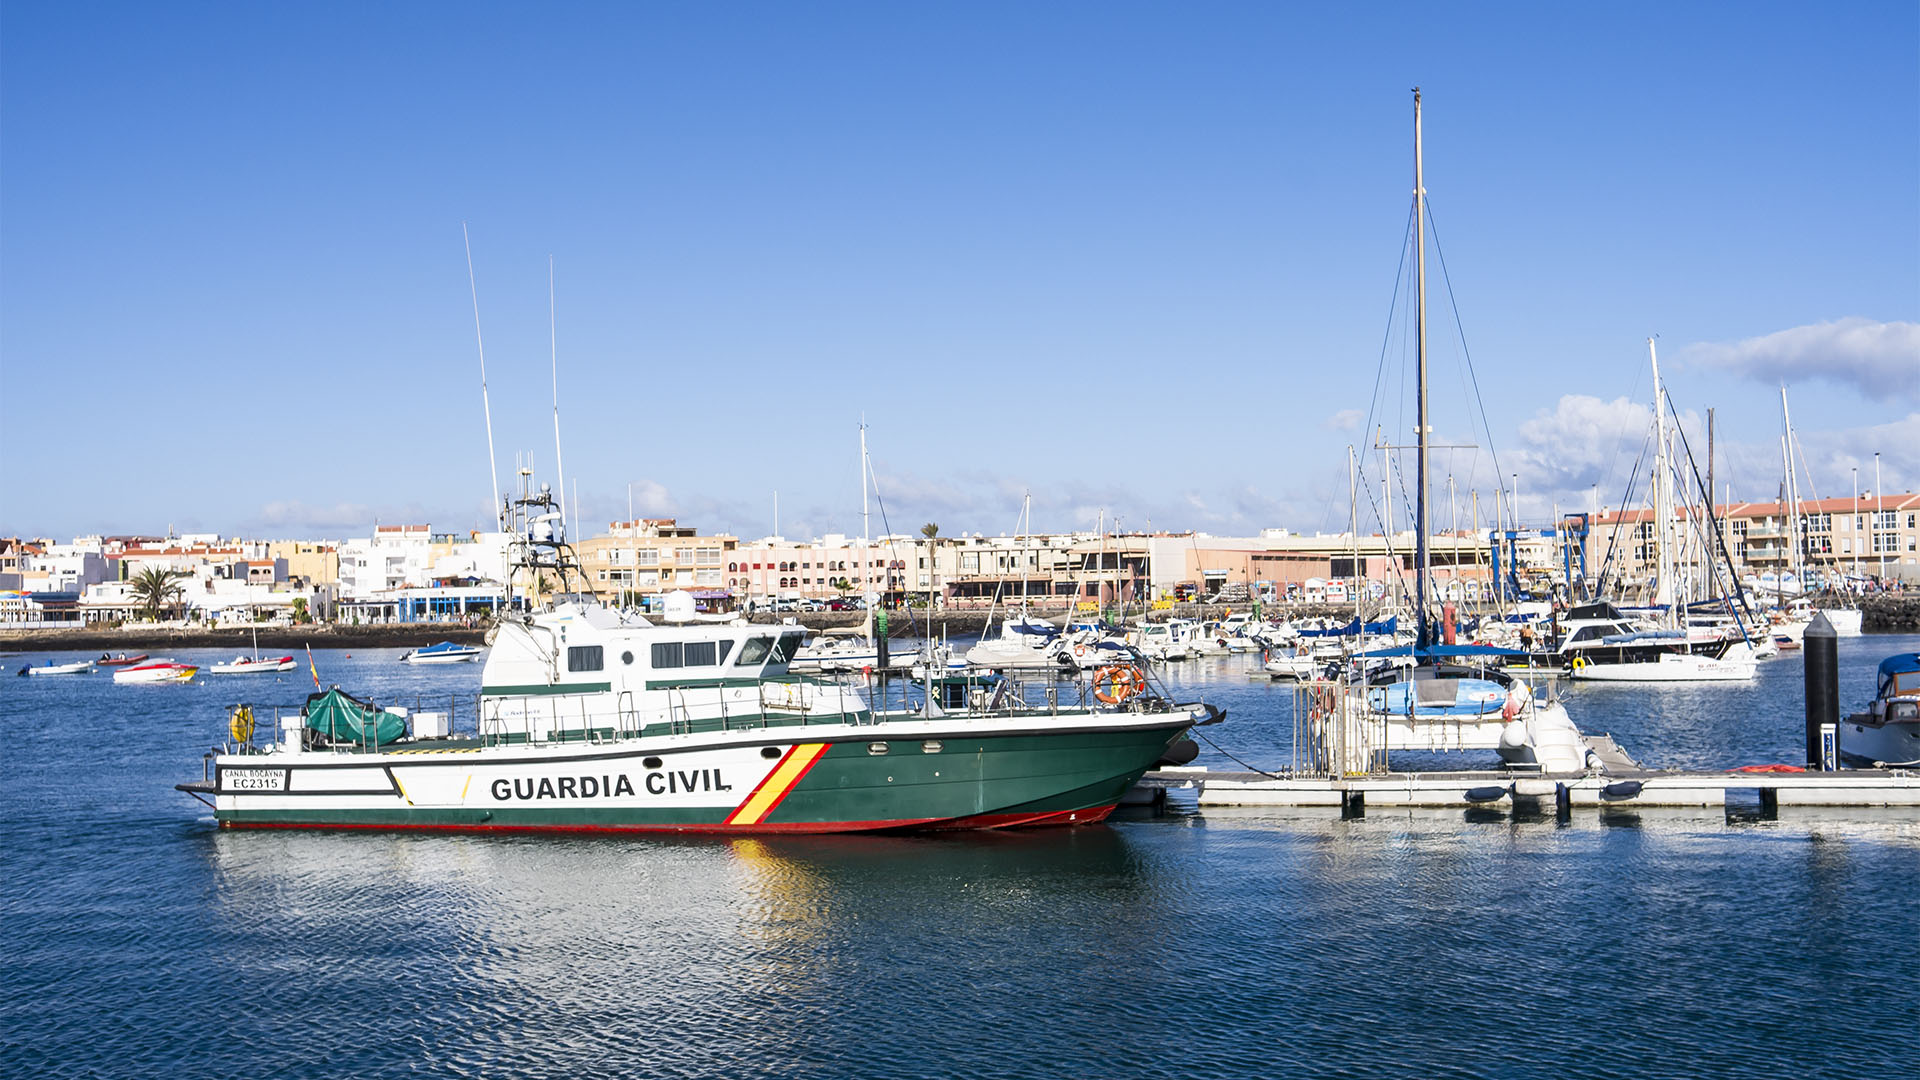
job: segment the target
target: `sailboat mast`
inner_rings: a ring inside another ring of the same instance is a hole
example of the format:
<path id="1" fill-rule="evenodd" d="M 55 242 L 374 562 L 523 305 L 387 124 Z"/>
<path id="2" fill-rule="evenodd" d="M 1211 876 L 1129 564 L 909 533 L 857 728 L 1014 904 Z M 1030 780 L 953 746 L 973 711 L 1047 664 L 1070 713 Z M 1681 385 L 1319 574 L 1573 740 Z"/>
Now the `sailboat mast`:
<path id="1" fill-rule="evenodd" d="M 1793 436 L 1786 392 L 1784 383 L 1781 388 L 1783 423 L 1783 448 L 1785 459 L 1785 482 L 1789 502 L 1787 539 L 1791 546 L 1789 564 L 1796 582 L 1804 588 L 1802 557 L 1804 549 L 1801 535 L 1800 502 L 1795 471 L 1793 467 Z"/>
<path id="2" fill-rule="evenodd" d="M 1351 443 L 1348 448 L 1349 464 L 1349 477 L 1353 566 L 1350 581 L 1354 596 L 1356 620 L 1360 620 L 1362 615 L 1360 600 L 1363 577 L 1360 559 L 1360 547 L 1358 533 L 1357 474 L 1355 448 Z"/>
<path id="3" fill-rule="evenodd" d="M 1426 268 L 1424 248 L 1424 185 L 1420 90 L 1414 88 L 1415 127 L 1415 164 L 1414 203 L 1416 232 L 1417 332 L 1417 489 L 1415 523 L 1416 559 L 1416 603 L 1417 647 L 1425 648 L 1431 644 L 1427 619 L 1428 532 L 1427 521 L 1428 453 L 1429 431 L 1428 418 L 1426 336 Z"/>
<path id="4" fill-rule="evenodd" d="M 1673 593 L 1669 537 L 1672 521 L 1671 497 L 1668 473 L 1668 440 L 1663 389 L 1660 378 L 1654 337 L 1648 337 L 1648 345 L 1652 371 L 1656 429 L 1656 454 L 1655 469 L 1652 481 L 1655 522 L 1653 540 L 1657 551 L 1655 604 L 1672 603 Z"/>

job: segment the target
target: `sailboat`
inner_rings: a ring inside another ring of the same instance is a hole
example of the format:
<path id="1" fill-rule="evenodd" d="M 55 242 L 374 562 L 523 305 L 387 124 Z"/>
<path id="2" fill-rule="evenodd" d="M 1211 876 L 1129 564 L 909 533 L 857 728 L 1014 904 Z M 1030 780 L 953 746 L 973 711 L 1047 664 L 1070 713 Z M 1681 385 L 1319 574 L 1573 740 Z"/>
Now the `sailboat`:
<path id="1" fill-rule="evenodd" d="M 1559 648 L 1575 680 L 1601 682 L 1688 682 L 1749 680 L 1756 674 L 1757 658 L 1744 640 L 1691 641 L 1679 618 L 1685 599 L 1677 585 L 1681 570 L 1676 538 L 1666 406 L 1654 338 L 1647 339 L 1653 382 L 1655 438 L 1655 462 L 1652 477 L 1653 537 L 1656 560 L 1653 598 L 1659 626 L 1641 631 L 1615 625 L 1613 633 L 1597 632 L 1575 620 L 1569 623 Z"/>
<path id="2" fill-rule="evenodd" d="M 911 657 L 883 655 L 876 633 L 875 610 L 881 598 L 872 588 L 869 580 L 872 552 L 868 498 L 870 491 L 870 460 L 866 440 L 866 424 L 860 426 L 860 455 L 862 478 L 862 562 L 860 573 L 864 618 L 861 627 L 826 628 L 805 643 L 793 657 L 788 668 L 795 672 L 872 670 L 903 665 Z"/>
<path id="3" fill-rule="evenodd" d="M 1342 709 L 1316 710 L 1329 742 L 1339 741 L 1342 769 L 1362 768 L 1390 750 L 1454 751 L 1495 750 L 1507 767 L 1560 775 L 1585 772 L 1597 762 L 1563 705 L 1551 696 L 1541 697 L 1527 684 L 1502 671 L 1478 666 L 1520 655 L 1509 649 L 1435 642 L 1428 601 L 1431 560 L 1428 541 L 1429 436 L 1427 371 L 1425 222 L 1426 218 L 1420 90 L 1414 89 L 1415 174 L 1413 196 L 1416 258 L 1417 408 L 1417 466 L 1415 512 L 1415 639 L 1412 645 L 1373 650 L 1356 657 L 1364 674 L 1370 661 L 1382 661 L 1378 684 L 1355 688 Z M 1362 719 L 1356 730 L 1329 732 L 1339 711 Z M 1394 662 L 1404 659 L 1415 661 L 1411 669 Z"/>
<path id="4" fill-rule="evenodd" d="M 1781 387 L 1783 429 L 1782 439 L 1784 496 L 1790 509 L 1786 515 L 1795 598 L 1787 600 L 1777 577 L 1774 603 L 1781 609 L 1772 630 L 1776 640 L 1791 648 L 1798 648 L 1815 613 L 1812 603 L 1806 596 L 1808 575 L 1802 565 L 1803 555 L 1808 549 L 1804 529 L 1806 524 L 1794 461 L 1797 442 L 1791 423 L 1786 387 Z M 1856 605 L 1826 610 L 1829 623 L 1839 636 L 1859 636 L 1862 631 L 1862 611 Z"/>
<path id="5" fill-rule="evenodd" d="M 252 629 L 252 656 L 242 655 L 229 662 L 212 665 L 208 669 L 211 674 L 230 675 L 275 673 L 293 670 L 297 665 L 293 656 L 263 657 L 259 654 L 257 624 Z"/>

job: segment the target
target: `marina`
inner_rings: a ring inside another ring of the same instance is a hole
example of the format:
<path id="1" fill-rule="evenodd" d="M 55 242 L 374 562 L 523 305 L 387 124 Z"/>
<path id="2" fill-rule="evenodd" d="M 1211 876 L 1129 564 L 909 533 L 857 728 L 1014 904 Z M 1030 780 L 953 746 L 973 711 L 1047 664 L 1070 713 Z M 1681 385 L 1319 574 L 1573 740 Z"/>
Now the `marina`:
<path id="1" fill-rule="evenodd" d="M 1912 1077 L 1920 1000 L 1920 199 L 1920 9 L 1910 1 L 1727 10 L 1682 5 L 1368 10 L 1284 5 L 825 5 L 251 6 L 0 8 L 0 204 L 7 499 L 0 502 L 1 1073 L 28 1078 L 1079 1080 Z"/>
<path id="2" fill-rule="evenodd" d="M 7 1015 L 52 992 L 74 1003 L 36 1033 L 29 1063 L 200 1062 L 224 1073 L 278 1065 L 381 1074 L 427 1065 L 531 1072 L 588 1067 L 602 1051 L 571 1039 L 570 1013 L 588 1009 L 611 1038 L 650 1037 L 687 1075 L 723 1074 L 734 1057 L 710 1038 L 755 1039 L 764 1024 L 811 1022 L 809 1048 L 777 1055 L 791 1074 L 914 1073 L 924 1054 L 941 1054 L 941 1068 L 1024 1077 L 1056 1071 L 1028 1060 L 1106 1062 L 1139 1076 L 1262 1075 L 1331 1058 L 1379 1071 L 1505 1054 L 1515 1022 L 1536 1025 L 1528 1062 L 1584 1054 L 1588 1041 L 1562 1023 L 1569 1008 L 1606 1020 L 1615 1067 L 1656 1074 L 1671 1054 L 1701 1056 L 1699 1075 L 1738 1075 L 1793 1039 L 1792 1002 L 1835 981 L 1900 998 L 1907 965 L 1866 959 L 1901 955 L 1911 883 L 1920 879 L 1920 821 L 1911 807 L 1781 805 L 1772 813 L 1747 793 L 1785 774 L 1733 774 L 1728 805 L 1582 804 L 1559 816 L 1550 798 L 1441 806 L 1393 802 L 1386 777 L 1345 814 L 1338 803 L 1223 807 L 1180 788 L 1160 811 L 1122 807 L 1094 828 L 849 836 L 562 836 L 218 829 L 209 810 L 172 790 L 182 761 L 197 760 L 234 699 L 209 677 L 158 695 L 100 679 L 10 679 L 0 686 L 0 725 L 16 742 L 0 807 L 14 827 L 6 911 L 31 933 L 1 960 Z M 1804 757 L 1800 654 L 1765 663 L 1753 685 L 1572 688 L 1568 707 L 1651 770 L 1701 774 Z M 1259 658 L 1240 653 L 1167 664 L 1160 673 L 1175 693 L 1216 702 L 1228 719 L 1202 730 L 1199 764 L 1221 780 L 1249 765 L 1275 773 L 1292 761 L 1292 687 L 1247 679 Z M 315 651 L 321 677 L 420 715 L 471 710 L 477 665 L 413 667 L 393 649 Z M 1586 969 L 1564 993 L 1514 995 L 1495 1017 L 1461 1016 L 1434 995 L 1474 994 L 1488 965 L 1525 965 L 1545 953 Z M 417 980 L 442 999 L 430 1014 L 342 1020 L 305 1007 L 337 993 L 369 993 L 397 978 Z M 1840 698 L 1847 713 L 1872 701 L 1881 657 L 1920 649 L 1916 635 L 1841 639 Z M 1324 1008 L 1432 1024 L 1433 1035 L 1412 1047 L 1370 1043 L 1314 1019 Z M 1194 1018 L 1170 1054 L 1112 1058 L 1146 1019 L 1172 1009 Z M 1852 1077 L 1904 1075 L 1903 1050 L 1850 1042 L 1831 1056 Z M 1498 771 L 1492 755 L 1395 756 L 1396 769 L 1465 791 L 1444 767 Z M 190 1037 L 209 1002 L 245 1002 L 225 1025 L 237 1037 L 210 1058 Z M 249 697 L 297 707 L 313 687 L 306 670 L 259 677 Z M 106 757 L 31 716 L 87 714 L 118 749 Z M 711 999 L 732 1002 L 697 1038 L 635 1017 L 703 1011 Z M 151 993 L 179 1000 L 135 1026 L 105 1022 Z M 231 650 L 176 651 L 181 663 L 211 663 Z M 1374 970 L 1364 992 L 1327 968 Z M 491 1033 L 501 1009 L 518 1015 L 511 1040 Z M 993 1017 L 1007 1038 L 978 1039 L 978 1017 Z M 1671 1026 L 1673 1011 L 1698 1010 L 1699 1023 Z M 1808 935 L 1807 911 L 1830 915 Z"/>

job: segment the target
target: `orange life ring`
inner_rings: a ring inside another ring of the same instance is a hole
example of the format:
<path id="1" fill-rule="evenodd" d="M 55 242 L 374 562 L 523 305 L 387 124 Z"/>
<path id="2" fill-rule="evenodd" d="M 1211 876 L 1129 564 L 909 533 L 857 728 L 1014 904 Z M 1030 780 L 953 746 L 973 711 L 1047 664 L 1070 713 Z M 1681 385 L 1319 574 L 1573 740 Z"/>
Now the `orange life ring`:
<path id="1" fill-rule="evenodd" d="M 1086 647 L 1084 643 L 1074 645 L 1074 655 L 1077 657 L 1082 657 L 1086 655 Z"/>
<path id="2" fill-rule="evenodd" d="M 1119 704 L 1144 691 L 1146 684 L 1145 673 L 1135 665 L 1121 664 L 1103 667 L 1094 672 L 1094 698 L 1105 704 Z M 1110 691 L 1103 691 L 1100 687 L 1103 682 L 1108 684 Z"/>
<path id="3" fill-rule="evenodd" d="M 1324 718 L 1333 712 L 1334 696 L 1332 687 L 1324 684 L 1314 684 L 1310 690 L 1310 712 L 1314 719 Z"/>

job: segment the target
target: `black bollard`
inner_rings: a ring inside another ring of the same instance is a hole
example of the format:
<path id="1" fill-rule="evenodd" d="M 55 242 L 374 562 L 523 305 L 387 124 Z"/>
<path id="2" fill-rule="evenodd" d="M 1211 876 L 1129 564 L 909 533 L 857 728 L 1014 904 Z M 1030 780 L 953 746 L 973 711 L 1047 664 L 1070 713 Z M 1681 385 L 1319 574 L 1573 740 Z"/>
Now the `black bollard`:
<path id="1" fill-rule="evenodd" d="M 1822 748 L 1822 725 L 1839 723 L 1839 702 L 1837 648 L 1837 636 L 1824 613 L 1817 613 L 1805 631 L 1803 640 L 1805 715 L 1808 766 L 1820 770 L 1825 757 Z"/>

